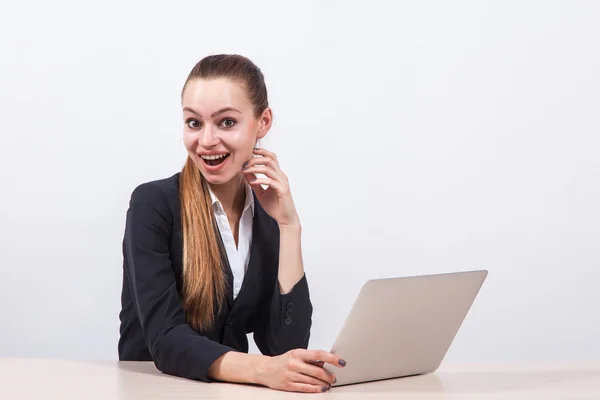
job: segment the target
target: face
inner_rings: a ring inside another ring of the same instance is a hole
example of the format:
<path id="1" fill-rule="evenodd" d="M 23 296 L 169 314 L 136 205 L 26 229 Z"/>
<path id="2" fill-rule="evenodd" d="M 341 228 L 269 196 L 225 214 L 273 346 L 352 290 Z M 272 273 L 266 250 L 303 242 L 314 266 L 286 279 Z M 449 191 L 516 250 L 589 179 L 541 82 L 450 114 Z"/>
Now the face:
<path id="1" fill-rule="evenodd" d="M 185 89 L 182 100 L 184 124 L 183 139 L 188 153 L 209 184 L 217 185 L 225 184 L 240 176 L 244 163 L 252 158 L 252 153 L 257 141 L 266 135 L 272 120 L 271 111 L 268 107 L 258 119 L 254 113 L 253 105 L 249 100 L 243 85 L 226 78 L 208 80 L 198 79 L 190 81 Z"/>

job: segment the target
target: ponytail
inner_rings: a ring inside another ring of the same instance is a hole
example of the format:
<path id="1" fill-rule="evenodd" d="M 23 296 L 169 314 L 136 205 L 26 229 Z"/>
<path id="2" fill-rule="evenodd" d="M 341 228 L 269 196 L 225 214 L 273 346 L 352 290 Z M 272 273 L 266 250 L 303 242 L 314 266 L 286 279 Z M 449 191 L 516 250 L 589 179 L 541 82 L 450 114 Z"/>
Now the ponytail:
<path id="1" fill-rule="evenodd" d="M 209 330 L 215 322 L 215 313 L 220 311 L 224 302 L 226 293 L 226 277 L 223 270 L 221 254 L 212 208 L 212 203 L 208 185 L 189 156 L 180 176 L 180 195 L 183 242 L 183 306 L 189 324 L 196 330 Z"/>

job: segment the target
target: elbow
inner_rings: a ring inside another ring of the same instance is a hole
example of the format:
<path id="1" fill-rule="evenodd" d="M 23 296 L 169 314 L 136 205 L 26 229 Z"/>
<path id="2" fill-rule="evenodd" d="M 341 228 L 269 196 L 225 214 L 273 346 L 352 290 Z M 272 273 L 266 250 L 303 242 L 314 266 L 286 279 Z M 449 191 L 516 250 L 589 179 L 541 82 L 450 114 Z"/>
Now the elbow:
<path id="1" fill-rule="evenodd" d="M 157 369 L 162 372 L 168 374 L 172 374 L 173 372 L 170 367 L 169 356 L 169 350 L 164 348 L 168 346 L 168 337 L 169 331 L 171 331 L 173 327 L 169 327 L 158 335 L 146 339 L 147 341 L 148 349 L 152 358 L 152 360 Z M 167 344 L 165 347 L 165 342 Z"/>
<path id="2" fill-rule="evenodd" d="M 164 357 L 163 357 L 159 347 L 161 341 L 155 341 L 155 343 L 149 344 L 149 348 L 153 363 L 158 370 L 164 373 L 169 373 Z"/>

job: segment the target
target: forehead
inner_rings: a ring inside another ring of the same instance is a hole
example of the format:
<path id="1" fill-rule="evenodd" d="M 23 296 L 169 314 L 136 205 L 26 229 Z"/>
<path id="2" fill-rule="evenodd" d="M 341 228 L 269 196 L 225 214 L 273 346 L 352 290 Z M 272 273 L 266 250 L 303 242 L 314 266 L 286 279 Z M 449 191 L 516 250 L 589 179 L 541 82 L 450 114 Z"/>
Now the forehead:
<path id="1" fill-rule="evenodd" d="M 190 107 L 204 115 L 212 113 L 226 107 L 232 107 L 242 111 L 252 108 L 243 86 L 238 83 L 226 78 L 208 79 L 195 79 L 189 82 L 184 92 L 182 100 L 183 107 Z"/>

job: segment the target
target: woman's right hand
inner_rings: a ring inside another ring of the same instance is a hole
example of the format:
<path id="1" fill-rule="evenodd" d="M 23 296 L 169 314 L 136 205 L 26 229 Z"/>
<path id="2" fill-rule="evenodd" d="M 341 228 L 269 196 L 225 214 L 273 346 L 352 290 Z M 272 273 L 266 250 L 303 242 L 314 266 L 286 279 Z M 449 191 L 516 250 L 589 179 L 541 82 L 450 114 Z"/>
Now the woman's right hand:
<path id="1" fill-rule="evenodd" d="M 298 392 L 323 392 L 329 389 L 335 381 L 335 375 L 327 371 L 323 367 L 324 363 L 330 364 L 337 367 L 343 367 L 347 364 L 337 356 L 328 352 L 319 350 L 294 349 L 282 355 L 268 358 L 259 367 L 256 374 L 257 380 L 259 384 L 278 390 Z"/>

